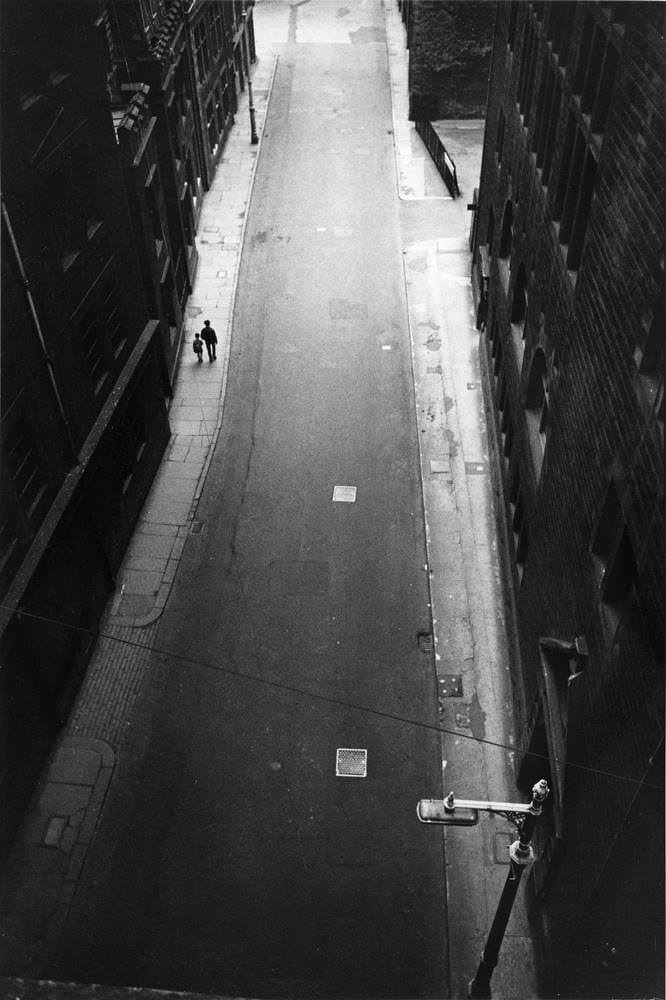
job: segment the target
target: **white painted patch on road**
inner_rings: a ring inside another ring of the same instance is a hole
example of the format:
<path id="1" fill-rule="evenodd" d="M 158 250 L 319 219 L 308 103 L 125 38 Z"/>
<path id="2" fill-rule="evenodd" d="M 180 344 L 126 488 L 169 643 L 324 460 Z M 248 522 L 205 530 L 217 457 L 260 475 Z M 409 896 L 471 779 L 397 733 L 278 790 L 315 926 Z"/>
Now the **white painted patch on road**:
<path id="1" fill-rule="evenodd" d="M 336 485 L 334 487 L 332 499 L 333 502 L 352 503 L 356 503 L 357 491 L 357 487 L 346 485 Z"/>

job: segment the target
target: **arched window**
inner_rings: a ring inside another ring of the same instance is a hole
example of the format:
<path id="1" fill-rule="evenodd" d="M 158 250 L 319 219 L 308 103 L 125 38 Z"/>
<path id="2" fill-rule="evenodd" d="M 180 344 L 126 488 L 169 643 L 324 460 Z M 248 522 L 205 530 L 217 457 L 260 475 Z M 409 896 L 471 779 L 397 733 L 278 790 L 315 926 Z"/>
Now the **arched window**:
<path id="1" fill-rule="evenodd" d="M 529 441 L 536 477 L 539 478 L 546 444 L 549 410 L 548 387 L 548 369 L 545 355 L 543 350 L 539 348 L 535 352 L 530 368 L 525 405 Z"/>
<path id="2" fill-rule="evenodd" d="M 527 309 L 527 277 L 525 267 L 522 262 L 519 267 L 514 286 L 511 311 L 511 322 L 518 324 L 524 323 Z"/>
<path id="3" fill-rule="evenodd" d="M 513 208 L 512 203 L 509 199 L 506 203 L 503 215 L 499 256 L 503 258 L 509 257 L 511 253 L 513 229 Z"/>

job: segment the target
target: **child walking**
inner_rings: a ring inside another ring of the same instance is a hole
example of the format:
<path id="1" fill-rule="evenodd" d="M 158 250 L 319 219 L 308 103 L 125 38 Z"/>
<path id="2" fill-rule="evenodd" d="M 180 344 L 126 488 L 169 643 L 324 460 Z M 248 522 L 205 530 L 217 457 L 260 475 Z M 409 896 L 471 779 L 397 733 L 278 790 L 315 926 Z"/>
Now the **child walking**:
<path id="1" fill-rule="evenodd" d="M 193 350 L 197 356 L 198 363 L 202 363 L 203 346 L 203 342 L 200 337 L 200 335 L 197 331 L 193 343 Z"/>

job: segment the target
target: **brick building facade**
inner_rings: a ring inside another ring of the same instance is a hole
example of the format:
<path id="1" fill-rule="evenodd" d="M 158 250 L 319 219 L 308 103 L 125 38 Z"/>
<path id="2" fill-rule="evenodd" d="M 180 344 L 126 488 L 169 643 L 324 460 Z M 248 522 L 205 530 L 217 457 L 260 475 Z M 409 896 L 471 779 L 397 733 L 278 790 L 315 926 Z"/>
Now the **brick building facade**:
<path id="1" fill-rule="evenodd" d="M 6 849 L 59 727 L 71 707 L 95 641 L 95 631 L 130 536 L 169 437 L 168 403 L 183 332 L 184 311 L 197 266 L 195 236 L 203 196 L 222 151 L 254 53 L 251 4 L 146 0 L 117 4 L 65 0 L 44 5 L 37 0 L 12 0 L 3 6 L 2 65 L 2 269 L 0 551 L 0 776 L 2 795 L 0 842 Z"/>
<path id="2" fill-rule="evenodd" d="M 663 481 L 665 296 L 666 8 L 661 4 L 531 3 L 498 3 L 474 244 L 473 274 L 489 422 L 517 639 L 514 678 L 522 747 L 518 776 L 526 791 L 542 775 L 553 789 L 548 812 L 538 831 L 538 857 L 525 886 L 544 961 L 544 994 L 571 997 L 652 996 L 663 990 L 663 726 Z"/>

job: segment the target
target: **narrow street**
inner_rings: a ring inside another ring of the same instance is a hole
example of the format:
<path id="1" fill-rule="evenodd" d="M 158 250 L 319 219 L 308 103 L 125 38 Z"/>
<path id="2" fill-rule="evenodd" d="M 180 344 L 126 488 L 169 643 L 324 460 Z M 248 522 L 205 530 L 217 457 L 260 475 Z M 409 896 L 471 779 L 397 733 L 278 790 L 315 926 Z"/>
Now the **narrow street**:
<path id="1" fill-rule="evenodd" d="M 280 58 L 263 138 L 241 264 L 222 426 L 197 513 L 155 641 L 150 681 L 128 724 L 97 835 L 89 852 L 58 951 L 44 974 L 54 978 L 265 996 L 447 996 L 444 864 L 442 841 L 415 821 L 415 800 L 441 785 L 441 759 L 417 433 L 401 245 L 384 18 L 380 5 L 355 5 L 351 13 L 327 5 L 293 8 L 290 41 Z M 366 750 L 367 777 L 336 776 L 337 748 Z"/>

